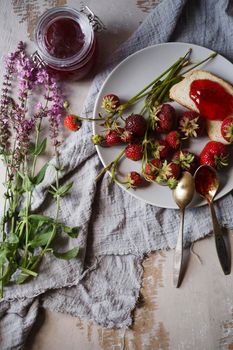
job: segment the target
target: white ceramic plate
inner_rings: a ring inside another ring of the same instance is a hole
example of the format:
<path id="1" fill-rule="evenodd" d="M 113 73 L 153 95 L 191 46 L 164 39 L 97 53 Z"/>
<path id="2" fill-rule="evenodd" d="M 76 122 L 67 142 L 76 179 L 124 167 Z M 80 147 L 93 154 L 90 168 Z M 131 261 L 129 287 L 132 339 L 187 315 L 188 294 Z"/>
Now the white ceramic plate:
<path id="1" fill-rule="evenodd" d="M 189 48 L 193 48 L 191 58 L 194 63 L 202 60 L 213 52 L 209 49 L 196 45 L 184 43 L 166 43 L 149 47 L 139 51 L 125 59 L 113 70 L 104 83 L 97 98 L 94 110 L 95 119 L 101 111 L 101 103 L 102 99 L 106 94 L 113 93 L 119 96 L 122 101 L 128 100 L 174 63 L 177 59 L 185 54 Z M 125 190 L 135 197 L 148 203 L 157 206 L 165 208 L 177 208 L 172 196 L 172 192 L 168 187 L 148 182 L 148 186 L 141 188 L 127 190 L 123 185 L 119 185 Z M 209 61 L 200 67 L 213 73 L 233 84 L 233 65 L 221 55 L 217 55 L 214 59 Z M 233 165 L 227 169 L 221 172 L 220 177 L 221 186 L 217 195 L 216 199 L 220 198 L 233 189 Z M 97 152 L 104 166 L 110 163 L 120 152 L 123 146 L 104 148 L 97 145 Z M 119 165 L 119 172 L 126 175 L 131 171 L 136 171 L 141 172 L 141 161 L 135 162 L 125 158 Z M 208 140 L 207 137 L 203 137 L 192 141 L 188 149 L 198 155 Z M 103 134 L 103 128 L 98 121 L 93 124 L 94 133 Z M 200 206 L 206 203 L 196 195 L 190 206 Z M 136 113 L 140 111 L 141 106 L 139 102 L 131 110 L 127 112 L 126 116 L 134 111 Z M 174 102 L 173 104 L 178 112 L 185 109 Z"/>

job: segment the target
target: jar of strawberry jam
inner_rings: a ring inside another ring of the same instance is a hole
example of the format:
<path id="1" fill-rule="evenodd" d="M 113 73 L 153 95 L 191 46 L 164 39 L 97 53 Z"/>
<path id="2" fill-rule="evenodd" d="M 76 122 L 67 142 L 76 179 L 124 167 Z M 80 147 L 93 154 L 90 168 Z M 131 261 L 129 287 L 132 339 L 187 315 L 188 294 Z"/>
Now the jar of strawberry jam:
<path id="1" fill-rule="evenodd" d="M 53 74 L 59 75 L 60 78 L 64 79 L 79 80 L 88 74 L 96 61 L 97 56 L 96 52 L 97 47 L 96 38 L 92 23 L 86 14 L 73 8 L 66 6 L 62 6 L 47 10 L 39 19 L 35 32 L 35 39 L 37 46 L 36 57 L 47 67 L 49 72 Z"/>

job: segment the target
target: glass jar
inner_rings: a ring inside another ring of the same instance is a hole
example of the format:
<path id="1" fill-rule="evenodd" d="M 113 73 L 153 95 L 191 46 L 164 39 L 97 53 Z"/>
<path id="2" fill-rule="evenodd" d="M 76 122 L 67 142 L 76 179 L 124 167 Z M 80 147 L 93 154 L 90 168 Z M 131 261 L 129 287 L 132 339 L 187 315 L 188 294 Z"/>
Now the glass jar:
<path id="1" fill-rule="evenodd" d="M 88 74 L 96 61 L 97 55 L 97 46 L 95 34 L 92 26 L 87 16 L 81 12 L 73 8 L 66 6 L 62 6 L 47 10 L 39 19 L 35 32 L 35 39 L 37 46 L 37 54 L 42 62 L 46 65 L 50 73 L 58 75 L 63 79 L 79 80 Z"/>

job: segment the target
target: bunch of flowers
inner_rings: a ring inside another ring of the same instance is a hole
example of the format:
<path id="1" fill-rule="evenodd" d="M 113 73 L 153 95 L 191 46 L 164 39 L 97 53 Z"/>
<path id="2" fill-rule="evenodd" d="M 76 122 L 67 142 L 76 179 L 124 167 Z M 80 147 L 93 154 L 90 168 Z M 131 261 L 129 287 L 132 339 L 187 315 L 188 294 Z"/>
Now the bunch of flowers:
<path id="1" fill-rule="evenodd" d="M 3 287 L 11 281 L 19 284 L 24 282 L 30 277 L 37 277 L 38 266 L 45 253 L 52 253 L 59 258 L 69 259 L 78 256 L 78 246 L 64 253 L 56 252 L 53 248 L 53 242 L 56 235 L 62 232 L 76 238 L 78 234 L 78 227 L 68 227 L 59 222 L 60 198 L 66 194 L 72 187 L 72 183 L 61 186 L 59 182 L 59 172 L 62 166 L 59 162 L 59 147 L 61 143 L 59 135 L 60 122 L 63 110 L 63 96 L 55 78 L 50 76 L 46 70 L 35 62 L 26 52 L 24 43 L 20 42 L 15 52 L 8 55 L 5 61 L 5 69 L 0 106 L 0 154 L 5 164 L 5 179 L 4 184 L 5 188 L 3 213 L 0 228 L 0 293 L 3 297 Z M 42 139 L 41 131 L 47 119 L 49 123 L 49 132 L 54 151 L 56 161 L 54 167 L 56 181 L 49 190 L 56 202 L 56 213 L 54 218 L 33 213 L 31 209 L 32 203 L 32 194 L 35 187 L 43 181 L 48 164 L 46 162 L 39 171 L 36 170 L 39 157 L 45 152 L 47 144 L 47 138 Z"/>

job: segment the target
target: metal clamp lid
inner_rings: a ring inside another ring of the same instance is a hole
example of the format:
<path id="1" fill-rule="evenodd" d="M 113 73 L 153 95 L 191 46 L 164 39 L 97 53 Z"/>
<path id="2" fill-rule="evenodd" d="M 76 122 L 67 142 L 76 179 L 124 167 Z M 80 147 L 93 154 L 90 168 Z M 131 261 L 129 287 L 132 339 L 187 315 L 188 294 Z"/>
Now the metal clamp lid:
<path id="1" fill-rule="evenodd" d="M 104 24 L 99 18 L 99 17 L 95 15 L 93 11 L 86 5 L 83 3 L 81 3 L 81 7 L 80 12 L 81 12 L 86 15 L 89 21 L 92 26 L 94 31 L 99 32 L 100 32 L 107 29 L 106 28 Z"/>

